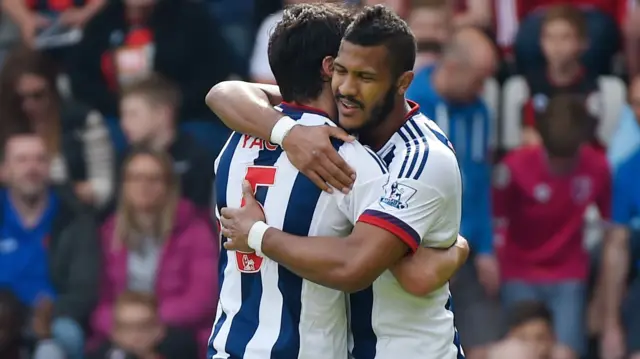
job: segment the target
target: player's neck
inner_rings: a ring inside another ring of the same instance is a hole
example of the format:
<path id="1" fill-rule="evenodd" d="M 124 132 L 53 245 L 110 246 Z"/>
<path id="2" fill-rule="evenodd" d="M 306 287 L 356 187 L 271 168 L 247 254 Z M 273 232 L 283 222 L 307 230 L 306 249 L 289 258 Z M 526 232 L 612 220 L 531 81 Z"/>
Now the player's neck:
<path id="1" fill-rule="evenodd" d="M 337 111 L 334 98 L 330 91 L 323 91 L 320 96 L 315 99 L 309 101 L 301 102 L 299 104 L 317 109 L 325 112 L 329 117 L 333 121 L 337 123 Z"/>
<path id="2" fill-rule="evenodd" d="M 400 99 L 396 99 L 394 106 L 387 116 L 380 125 L 370 130 L 360 134 L 360 138 L 361 142 L 371 147 L 375 151 L 380 150 L 399 129 L 405 124 L 407 116 L 411 110 L 411 107 L 403 97 Z"/>

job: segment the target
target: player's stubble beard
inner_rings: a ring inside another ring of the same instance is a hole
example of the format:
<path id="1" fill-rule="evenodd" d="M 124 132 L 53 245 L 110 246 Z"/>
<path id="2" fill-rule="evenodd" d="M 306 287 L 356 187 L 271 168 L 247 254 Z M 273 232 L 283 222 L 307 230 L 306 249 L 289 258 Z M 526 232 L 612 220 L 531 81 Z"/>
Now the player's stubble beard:
<path id="1" fill-rule="evenodd" d="M 370 114 L 368 119 L 365 120 L 363 125 L 360 127 L 351 131 L 365 136 L 369 133 L 375 132 L 383 123 L 389 114 L 393 109 L 395 102 L 395 98 L 397 90 L 396 86 L 392 84 L 388 91 L 385 94 L 381 102 L 375 105 Z"/>

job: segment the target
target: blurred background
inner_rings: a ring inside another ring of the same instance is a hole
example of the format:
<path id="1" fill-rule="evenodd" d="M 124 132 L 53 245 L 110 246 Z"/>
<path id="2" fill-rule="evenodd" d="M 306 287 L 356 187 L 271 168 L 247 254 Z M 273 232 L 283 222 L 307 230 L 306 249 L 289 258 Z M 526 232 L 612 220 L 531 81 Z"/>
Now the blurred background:
<path id="1" fill-rule="evenodd" d="M 217 303 L 217 262 L 219 245 L 212 219 L 213 162 L 230 132 L 204 104 L 204 96 L 214 84 L 231 78 L 274 84 L 267 57 L 268 38 L 286 5 L 304 1 L 297 0 L 0 0 L 0 359 L 203 358 Z M 409 97 L 446 132 L 456 149 L 464 180 L 462 234 L 471 241 L 471 258 L 451 282 L 457 324 L 468 359 L 507 359 L 640 358 L 640 139 L 640 1 L 631 0 L 363 0 L 366 4 L 384 3 L 406 19 L 417 38 L 419 52 Z"/>

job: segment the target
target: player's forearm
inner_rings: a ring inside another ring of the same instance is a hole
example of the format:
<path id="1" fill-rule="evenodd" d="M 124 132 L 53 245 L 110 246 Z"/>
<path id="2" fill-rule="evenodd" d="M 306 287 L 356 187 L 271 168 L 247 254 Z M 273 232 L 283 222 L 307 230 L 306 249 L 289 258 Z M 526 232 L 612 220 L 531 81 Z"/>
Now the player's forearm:
<path id="1" fill-rule="evenodd" d="M 405 291 L 417 296 L 424 296 L 443 286 L 465 262 L 469 253 L 469 247 L 467 241 L 460 235 L 455 245 L 448 249 L 440 249 L 420 247 L 413 255 L 404 258 L 396 265 L 391 270 L 393 274 Z"/>
<path id="2" fill-rule="evenodd" d="M 618 326 L 620 318 L 620 309 L 621 304 L 629 268 L 628 241 L 628 233 L 626 229 L 622 228 L 612 228 L 605 243 L 602 271 L 603 278 L 602 279 L 604 295 L 604 310 L 605 326 Z"/>
<path id="3" fill-rule="evenodd" d="M 209 107 L 230 129 L 266 140 L 270 139 L 272 129 L 276 123 L 283 115 L 272 107 L 280 102 L 279 91 L 277 86 L 252 84 L 239 81 L 225 81 L 214 86 L 206 96 L 206 102 Z"/>
<path id="4" fill-rule="evenodd" d="M 354 265 L 358 250 L 353 244 L 343 238 L 333 237 L 302 237 L 291 235 L 274 228 L 270 228 L 265 233 L 262 244 L 262 252 L 268 257 L 286 267 L 299 276 L 321 285 L 347 292 L 354 292 L 362 289 L 369 285 L 377 276 L 376 274 L 369 282 L 363 281 L 361 276 L 354 273 Z"/>

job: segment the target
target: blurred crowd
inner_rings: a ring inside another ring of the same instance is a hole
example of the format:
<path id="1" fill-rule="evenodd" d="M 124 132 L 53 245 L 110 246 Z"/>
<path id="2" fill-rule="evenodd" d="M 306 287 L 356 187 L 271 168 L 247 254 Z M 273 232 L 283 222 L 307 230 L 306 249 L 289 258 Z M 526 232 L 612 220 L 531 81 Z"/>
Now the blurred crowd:
<path id="1" fill-rule="evenodd" d="M 217 82 L 237 78 L 263 83 L 274 83 L 267 56 L 269 33 L 282 15 L 282 7 L 301 0 L 1 0 L 0 58 L 0 359 L 80 359 L 84 358 L 191 359 L 203 356 L 217 304 L 217 262 L 219 247 L 212 212 L 213 162 L 231 132 L 205 107 L 204 95 Z M 406 19 L 417 38 L 419 55 L 415 67 L 416 76 L 407 95 L 445 131 L 455 148 L 464 177 L 462 233 L 470 242 L 473 255 L 451 282 L 457 324 L 468 359 L 517 359 L 640 358 L 640 308 L 640 224 L 640 52 L 640 1 L 630 0 L 364 0 L 365 4 L 384 3 Z"/>

